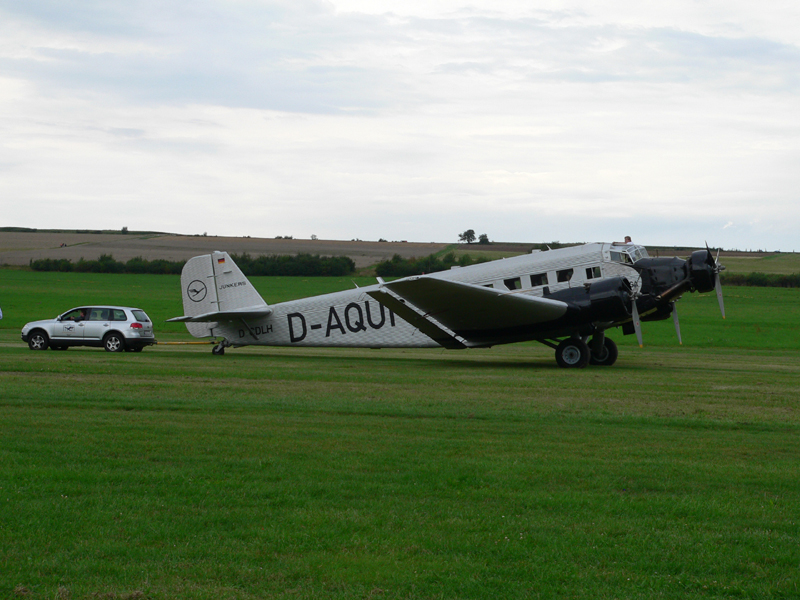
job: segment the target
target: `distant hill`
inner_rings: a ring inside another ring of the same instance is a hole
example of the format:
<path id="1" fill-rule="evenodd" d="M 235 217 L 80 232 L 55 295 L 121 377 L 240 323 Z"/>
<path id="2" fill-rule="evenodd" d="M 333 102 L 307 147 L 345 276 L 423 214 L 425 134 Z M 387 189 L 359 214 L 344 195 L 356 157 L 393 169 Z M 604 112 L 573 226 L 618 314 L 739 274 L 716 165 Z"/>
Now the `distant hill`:
<path id="1" fill-rule="evenodd" d="M 406 259 L 424 257 L 454 248 L 460 253 L 486 254 L 490 259 L 527 253 L 534 249 L 556 248 L 576 244 L 555 242 L 543 243 L 519 243 L 463 244 L 363 241 L 350 241 L 271 238 L 195 236 L 158 232 L 129 231 L 125 233 L 119 230 L 109 231 L 41 230 L 17 227 L 0 227 L 0 265 L 27 266 L 31 260 L 45 259 L 96 260 L 105 254 L 123 262 L 139 257 L 149 260 L 160 259 L 175 261 L 187 260 L 193 256 L 218 250 L 238 254 L 247 253 L 253 255 L 281 255 L 305 253 L 324 256 L 347 256 L 354 260 L 357 270 L 370 267 L 397 254 Z M 800 253 L 721 252 L 721 262 L 732 272 L 796 273 L 800 271 Z M 695 248 L 648 246 L 652 256 L 688 256 Z"/>
<path id="2" fill-rule="evenodd" d="M 240 254 L 263 255 L 280 255 L 305 253 L 326 256 L 347 256 L 353 259 L 357 268 L 367 267 L 398 254 L 404 258 L 427 256 L 447 248 L 448 244 L 426 243 L 346 241 L 298 239 L 271 239 L 242 237 L 192 236 L 152 232 L 95 232 L 25 230 L 21 228 L 3 228 L 0 232 L 0 265 L 27 266 L 31 260 L 45 259 L 94 260 L 105 254 L 124 262 L 136 257 L 148 259 L 187 260 L 196 255 L 218 251 Z"/>

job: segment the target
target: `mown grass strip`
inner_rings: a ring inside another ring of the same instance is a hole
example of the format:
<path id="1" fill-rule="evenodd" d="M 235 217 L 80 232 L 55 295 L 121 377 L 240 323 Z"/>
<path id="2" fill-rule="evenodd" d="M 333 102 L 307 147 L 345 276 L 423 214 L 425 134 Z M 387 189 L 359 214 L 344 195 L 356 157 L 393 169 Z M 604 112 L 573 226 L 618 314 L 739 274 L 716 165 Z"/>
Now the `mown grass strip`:
<path id="1" fill-rule="evenodd" d="M 569 597 L 575 598 L 796 597 L 800 592 L 796 568 L 800 561 L 800 405 L 800 348 L 790 335 L 798 323 L 796 291 L 729 289 L 729 320 L 718 319 L 715 298 L 688 298 L 680 303 L 685 347 L 677 347 L 670 323 L 646 324 L 644 351 L 623 344 L 620 360 L 612 369 L 558 370 L 550 349 L 528 343 L 475 352 L 244 348 L 214 358 L 206 347 L 158 346 L 137 354 L 114 355 L 93 349 L 30 353 L 4 319 L 0 336 L 0 597 L 69 598 L 494 598 Z M 27 301 L 11 319 L 29 319 L 45 305 L 53 309 L 65 299 L 30 289 L 25 280 L 10 288 Z M 171 312 L 177 283 L 142 279 L 150 315 Z M 114 277 L 86 282 L 100 295 L 123 297 Z M 264 295 L 288 296 L 298 291 L 259 281 Z"/>

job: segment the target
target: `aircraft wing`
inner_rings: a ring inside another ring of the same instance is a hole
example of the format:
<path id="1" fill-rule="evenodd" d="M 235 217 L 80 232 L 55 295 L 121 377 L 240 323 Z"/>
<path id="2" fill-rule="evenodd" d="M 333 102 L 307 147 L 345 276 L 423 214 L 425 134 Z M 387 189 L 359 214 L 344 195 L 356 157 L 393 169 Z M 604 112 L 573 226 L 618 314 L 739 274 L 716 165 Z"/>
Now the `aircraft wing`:
<path id="1" fill-rule="evenodd" d="M 565 302 L 524 294 L 424 276 L 419 276 L 383 284 L 378 290 L 369 293 L 369 295 L 445 347 L 466 347 L 466 343 L 454 338 L 453 334 L 467 342 L 487 339 L 487 334 L 543 323 L 557 319 L 567 312 L 568 306 Z"/>
<path id="2" fill-rule="evenodd" d="M 249 318 L 259 318 L 268 316 L 272 313 L 272 309 L 266 306 L 250 307 L 246 307 L 228 311 L 220 311 L 210 312 L 193 316 L 184 316 L 167 319 L 168 322 L 186 322 L 190 323 L 201 322 L 213 322 L 228 321 Z"/>

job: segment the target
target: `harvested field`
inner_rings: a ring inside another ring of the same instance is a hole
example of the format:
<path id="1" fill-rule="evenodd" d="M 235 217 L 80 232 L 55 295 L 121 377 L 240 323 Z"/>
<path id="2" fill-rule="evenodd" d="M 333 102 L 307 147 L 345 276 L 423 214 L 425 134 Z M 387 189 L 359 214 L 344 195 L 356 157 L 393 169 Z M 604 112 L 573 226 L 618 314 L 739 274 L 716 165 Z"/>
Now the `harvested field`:
<path id="1" fill-rule="evenodd" d="M 44 259 L 95 260 L 104 254 L 112 255 L 116 260 L 124 262 L 136 257 L 147 259 L 186 260 L 196 255 L 221 250 L 236 254 L 247 253 L 254 255 L 281 255 L 305 253 L 324 256 L 347 256 L 353 259 L 358 269 L 372 266 L 397 254 L 404 258 L 423 257 L 440 251 L 452 245 L 444 243 L 385 242 L 294 239 L 273 239 L 238 237 L 192 236 L 170 234 L 70 233 L 36 232 L 0 232 L 0 265 L 27 266 L 31 260 Z M 800 253 L 722 252 L 720 257 L 729 272 L 746 273 L 757 271 L 781 274 L 797 273 L 800 266 Z M 459 246 L 458 254 L 467 253 L 492 260 L 529 252 L 540 244 L 528 243 L 493 243 L 488 246 L 475 244 Z M 654 247 L 649 249 L 653 256 L 688 256 L 691 250 L 674 248 Z"/>
<path id="2" fill-rule="evenodd" d="M 234 253 L 248 253 L 252 255 L 280 255 L 305 253 L 326 256 L 348 256 L 354 260 L 357 268 L 367 267 L 398 254 L 405 258 L 426 256 L 445 248 L 448 244 L 423 243 L 347 241 L 296 239 L 271 239 L 230 237 L 141 234 L 18 232 L 0 232 L 0 265 L 28 265 L 31 260 L 44 259 L 95 260 L 104 254 L 112 255 L 116 260 L 124 262 L 136 257 L 147 259 L 186 260 L 196 255 L 218 250 Z"/>

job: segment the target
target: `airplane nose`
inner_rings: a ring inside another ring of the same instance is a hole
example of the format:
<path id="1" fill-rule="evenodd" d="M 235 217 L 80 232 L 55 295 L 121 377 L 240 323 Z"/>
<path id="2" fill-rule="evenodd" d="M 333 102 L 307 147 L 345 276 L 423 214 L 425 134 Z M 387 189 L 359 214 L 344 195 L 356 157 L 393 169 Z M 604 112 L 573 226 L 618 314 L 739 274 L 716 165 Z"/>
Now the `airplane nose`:
<path id="1" fill-rule="evenodd" d="M 718 276 L 716 262 L 713 255 L 709 249 L 694 251 L 689 260 L 689 278 L 693 288 L 701 293 L 705 293 L 715 290 Z"/>

